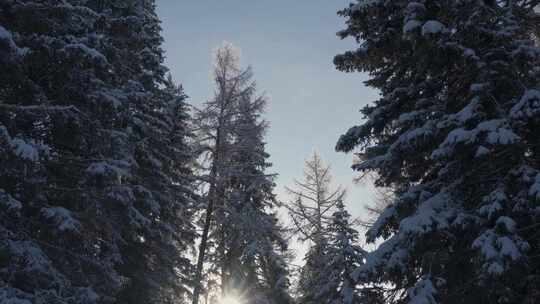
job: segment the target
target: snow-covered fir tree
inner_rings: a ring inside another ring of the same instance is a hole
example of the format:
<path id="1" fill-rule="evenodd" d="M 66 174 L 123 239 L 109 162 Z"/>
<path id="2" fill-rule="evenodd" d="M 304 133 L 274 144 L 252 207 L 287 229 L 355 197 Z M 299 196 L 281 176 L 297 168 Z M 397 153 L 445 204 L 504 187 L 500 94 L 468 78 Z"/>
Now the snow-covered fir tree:
<path id="1" fill-rule="evenodd" d="M 365 254 L 364 250 L 358 245 L 358 233 L 352 226 L 350 220 L 350 216 L 341 200 L 336 206 L 336 210 L 333 214 L 328 229 L 328 233 L 320 244 L 313 244 L 305 258 L 306 263 L 301 269 L 299 281 L 299 297 L 297 301 L 300 304 L 324 303 L 333 304 L 346 304 L 361 303 L 360 290 L 356 283 L 354 273 L 358 267 L 362 265 Z"/>
<path id="2" fill-rule="evenodd" d="M 1 204 L 1 240 L 2 261 L 0 302 L 19 301 L 23 303 L 53 302 L 83 303 L 112 302 L 114 296 L 122 286 L 122 278 L 114 268 L 120 261 L 119 249 L 110 238 L 104 237 L 107 233 L 115 233 L 110 228 L 107 217 L 99 216 L 101 210 L 84 181 L 93 158 L 101 158 L 95 149 L 96 139 L 101 137 L 99 123 L 94 113 L 107 106 L 92 97 L 96 92 L 110 91 L 107 58 L 96 49 L 102 46 L 102 41 L 93 31 L 98 18 L 97 14 L 83 6 L 71 5 L 58 1 L 47 2 L 33 1 L 6 1 L 0 8 L 0 36 L 2 67 L 6 72 L 1 75 L 0 111 L 1 149 L 0 166 Z"/>
<path id="3" fill-rule="evenodd" d="M 297 294 L 296 301 L 299 304 L 304 304 L 327 303 L 329 290 L 324 290 L 330 283 L 325 275 L 324 271 L 329 262 L 327 258 L 328 243 L 325 237 L 321 237 L 317 243 L 314 243 L 309 246 L 308 251 L 304 258 L 304 264 L 299 270 L 296 294 Z"/>
<path id="4" fill-rule="evenodd" d="M 277 204 L 274 192 L 274 176 L 266 172 L 271 165 L 268 161 L 269 154 L 265 150 L 264 137 L 268 127 L 267 122 L 261 118 L 266 104 L 265 96 L 256 96 L 255 86 L 252 82 L 251 88 L 245 90 L 237 106 L 237 114 L 235 120 L 235 136 L 232 146 L 231 160 L 228 169 L 228 178 L 227 201 L 225 202 L 224 227 L 225 246 L 227 251 L 225 257 L 226 288 L 242 293 L 248 303 L 286 304 L 292 301 L 288 293 L 289 284 L 287 267 L 284 255 L 287 250 L 287 242 L 282 236 L 283 229 L 279 226 L 275 208 Z"/>
<path id="5" fill-rule="evenodd" d="M 0 60 L 5 73 L 0 78 L 0 214 L 2 221 L 0 228 L 0 302 L 17 303 L 175 303 L 183 296 L 190 263 L 183 256 L 184 249 L 192 242 L 190 170 L 191 152 L 186 147 L 187 130 L 184 126 L 187 113 L 183 101 L 185 97 L 179 90 L 163 89 L 166 84 L 160 47 L 159 24 L 155 17 L 153 1 L 29 1 L 4 1 L 0 6 Z"/>
<path id="6" fill-rule="evenodd" d="M 198 278 L 203 278 L 202 264 L 206 261 L 210 270 L 206 275 L 208 280 L 212 275 L 220 277 L 220 292 L 225 296 L 230 293 L 238 296 L 248 303 L 274 304 L 281 303 L 290 303 L 292 300 L 288 293 L 289 282 L 286 262 L 287 242 L 282 236 L 282 230 L 274 210 L 277 204 L 274 193 L 274 175 L 266 172 L 270 165 L 265 147 L 264 137 L 267 129 L 267 123 L 262 117 L 266 103 L 264 96 L 258 96 L 252 77 L 251 69 L 240 69 L 238 53 L 232 45 L 225 44 L 216 51 L 214 75 L 217 88 L 215 98 L 207 103 L 200 113 L 198 121 L 202 139 L 207 145 L 209 164 L 207 206 L 199 251 L 199 267 Z M 197 303 L 199 295 L 195 295 L 193 301 Z"/>
<path id="7" fill-rule="evenodd" d="M 360 45 L 359 49 L 336 56 L 335 62 L 339 70 L 369 72 L 370 78 L 365 84 L 381 91 L 381 98 L 362 109 L 366 122 L 352 128 L 338 140 L 337 150 L 349 152 L 357 149 L 362 161 L 353 167 L 360 171 L 374 171 L 379 175 L 375 185 L 396 189 L 395 199 L 367 233 L 368 241 L 385 239 L 376 250 L 367 255 L 366 262 L 355 272 L 360 285 L 385 287 L 387 303 L 536 303 L 540 301 L 540 255 L 539 231 L 540 209 L 538 205 L 540 184 L 539 145 L 537 133 L 540 115 L 540 50 L 534 43 L 530 32 L 537 24 L 537 16 L 533 10 L 539 1 L 406 1 L 364 0 L 353 4 L 339 13 L 346 18 L 347 28 L 339 33 L 342 38 L 353 37 Z"/>
<path id="8" fill-rule="evenodd" d="M 354 278 L 354 272 L 363 262 L 365 252 L 358 244 L 358 232 L 352 226 L 350 219 L 350 215 L 341 200 L 336 207 L 337 211 L 333 213 L 332 222 L 329 229 L 331 234 L 327 254 L 328 263 L 326 266 L 326 271 L 329 282 L 328 288 L 333 294 L 328 303 L 335 304 L 347 304 L 360 303 L 359 291 L 356 285 L 356 281 Z"/>

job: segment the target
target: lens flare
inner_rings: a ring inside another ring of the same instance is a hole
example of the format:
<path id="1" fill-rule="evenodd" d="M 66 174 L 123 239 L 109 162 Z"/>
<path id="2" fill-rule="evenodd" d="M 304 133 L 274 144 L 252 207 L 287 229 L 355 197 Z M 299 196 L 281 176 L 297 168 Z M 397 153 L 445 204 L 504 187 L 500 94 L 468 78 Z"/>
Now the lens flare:
<path id="1" fill-rule="evenodd" d="M 241 292 L 238 292 L 238 290 L 233 290 L 231 289 L 226 292 L 218 303 L 221 304 L 246 304 L 246 301 L 244 301 L 244 298 Z"/>
<path id="2" fill-rule="evenodd" d="M 240 298 L 231 295 L 227 295 L 220 300 L 219 304 L 243 304 L 243 303 Z"/>

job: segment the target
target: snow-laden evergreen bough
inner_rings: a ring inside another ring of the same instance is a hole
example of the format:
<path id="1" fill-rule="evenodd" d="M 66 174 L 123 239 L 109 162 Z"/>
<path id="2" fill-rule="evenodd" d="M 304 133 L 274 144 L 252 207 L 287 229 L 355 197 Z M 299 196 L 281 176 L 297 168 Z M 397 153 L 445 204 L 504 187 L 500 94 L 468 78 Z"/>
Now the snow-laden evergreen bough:
<path id="1" fill-rule="evenodd" d="M 182 252 L 192 242 L 190 171 L 191 152 L 187 146 L 186 112 L 183 92 L 164 78 L 166 70 L 162 65 L 161 39 L 153 1 L 66 1 L 7 1 L 0 2 L 0 172 L 0 303 L 177 303 L 185 293 L 190 264 Z"/>
<path id="2" fill-rule="evenodd" d="M 376 185 L 396 189 L 396 198 L 366 234 L 369 242 L 385 239 L 378 248 L 367 256 L 366 263 L 356 270 L 357 281 L 367 288 L 384 287 L 387 303 L 540 303 L 540 136 L 540 51 L 532 36 L 538 25 L 538 16 L 534 11 L 538 0 L 528 1 L 411 1 L 377 0 L 352 4 L 339 13 L 347 19 L 347 28 L 339 33 L 342 38 L 353 37 L 360 44 L 359 48 L 334 57 L 339 70 L 369 72 L 370 78 L 365 84 L 381 91 L 381 98 L 363 108 L 365 122 L 352 128 L 338 140 L 337 150 L 347 152 L 357 150 L 362 161 L 353 167 L 359 171 L 372 171 L 378 174 Z"/>

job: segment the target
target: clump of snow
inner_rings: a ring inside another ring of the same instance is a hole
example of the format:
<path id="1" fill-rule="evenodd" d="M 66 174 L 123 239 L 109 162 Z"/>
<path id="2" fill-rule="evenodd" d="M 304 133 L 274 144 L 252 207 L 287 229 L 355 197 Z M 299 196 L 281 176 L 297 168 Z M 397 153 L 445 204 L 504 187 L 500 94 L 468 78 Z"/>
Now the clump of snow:
<path id="1" fill-rule="evenodd" d="M 29 140 L 25 140 L 21 138 L 12 138 L 7 130 L 4 126 L 0 126 L 0 139 L 4 140 L 8 145 L 11 149 L 12 153 L 21 158 L 29 161 L 36 162 L 40 159 L 40 154 L 43 156 L 47 156 L 51 153 L 51 148 L 47 145 L 42 142 L 37 142 L 33 139 Z"/>
<path id="2" fill-rule="evenodd" d="M 484 205 L 478 209 L 478 215 L 486 216 L 489 220 L 497 213 L 502 210 L 503 206 L 507 200 L 507 196 L 501 189 L 497 189 L 491 193 L 483 199 Z"/>
<path id="3" fill-rule="evenodd" d="M 366 235 L 368 242 L 373 242 L 380 236 L 383 231 L 385 226 L 394 218 L 396 217 L 398 211 L 397 206 L 404 204 L 408 204 L 409 201 L 413 201 L 417 200 L 420 195 L 423 191 L 421 186 L 414 186 L 409 189 L 409 191 L 401 195 L 394 203 L 390 205 L 380 214 L 375 222 L 367 232 Z"/>
<path id="4" fill-rule="evenodd" d="M 112 105 L 113 108 L 117 108 L 121 106 L 123 104 L 123 100 L 127 97 L 119 90 L 112 90 L 108 91 L 100 91 L 91 96 L 95 98 L 99 102 L 108 104 Z"/>
<path id="5" fill-rule="evenodd" d="M 475 154 L 475 158 L 481 157 L 490 153 L 490 150 L 487 148 L 483 146 L 479 146 Z"/>
<path id="6" fill-rule="evenodd" d="M 377 249 L 371 252 L 367 253 L 364 264 L 363 264 L 354 271 L 353 276 L 355 280 L 359 280 L 359 279 L 374 273 L 379 273 L 383 267 L 386 269 L 393 269 L 401 271 L 405 271 L 406 260 L 408 256 L 405 251 L 399 250 L 398 245 L 398 238 L 394 235 L 381 244 Z M 390 259 L 393 264 L 387 264 Z"/>
<path id="7" fill-rule="evenodd" d="M 39 153 L 35 146 L 19 138 L 14 138 L 11 143 L 14 149 L 14 152 L 17 156 L 27 160 L 35 162 L 39 160 Z"/>
<path id="8" fill-rule="evenodd" d="M 78 232 L 81 226 L 80 222 L 76 219 L 74 217 L 70 211 L 62 207 L 50 207 L 46 208 L 42 208 L 41 211 L 42 215 L 47 219 L 52 221 L 60 232 Z"/>
<path id="9" fill-rule="evenodd" d="M 398 234 L 402 237 L 412 234 L 424 234 L 436 230 L 444 229 L 450 226 L 450 220 L 456 215 L 452 208 L 448 208 L 447 202 L 449 201 L 448 195 L 442 192 L 441 192 L 426 200 L 421 203 L 414 214 L 404 219 L 400 222 L 399 231 L 401 232 Z"/>
<path id="10" fill-rule="evenodd" d="M 450 155 L 454 152 L 455 146 L 459 144 L 473 144 L 480 140 L 480 135 L 486 135 L 486 142 L 492 145 L 507 145 L 512 144 L 518 141 L 521 138 L 512 131 L 513 130 L 508 129 L 506 120 L 500 119 L 495 119 L 493 120 L 485 121 L 479 124 L 473 130 L 467 130 L 463 128 L 459 128 L 451 131 L 443 142 L 432 154 L 432 158 L 438 158 Z"/>
<path id="11" fill-rule="evenodd" d="M 423 26 L 421 31 L 422 35 L 426 35 L 437 34 L 441 33 L 445 28 L 445 27 L 441 22 L 434 20 L 430 20 L 426 22 L 425 22 Z"/>
<path id="12" fill-rule="evenodd" d="M 21 295 L 18 295 L 15 289 L 7 287 L 0 287 L 0 303 L 5 304 L 31 304 L 33 303 L 29 300 L 22 298 Z"/>
<path id="13" fill-rule="evenodd" d="M 51 262 L 42 250 L 32 242 L 28 241 L 15 241 L 7 240 L 7 248 L 11 256 L 18 257 L 22 260 L 25 261 L 24 266 L 24 271 L 29 272 L 33 272 L 50 273 L 52 269 Z"/>
<path id="14" fill-rule="evenodd" d="M 98 303 L 98 302 L 100 298 L 99 296 L 92 288 L 88 287 L 83 287 L 85 288 L 78 288 L 77 291 L 77 299 L 82 303 Z"/>
<path id="15" fill-rule="evenodd" d="M 496 243 L 500 249 L 500 254 L 503 256 L 509 257 L 513 260 L 516 260 L 522 256 L 517 246 L 513 240 L 506 236 L 505 236 L 497 238 L 497 243 Z"/>
<path id="16" fill-rule="evenodd" d="M 476 58 L 477 56 L 476 57 L 476 53 L 473 49 L 467 48 L 463 48 L 463 56 L 467 58 Z"/>
<path id="17" fill-rule="evenodd" d="M 107 193 L 107 197 L 126 206 L 130 205 L 131 204 L 136 200 L 135 196 L 131 187 L 121 186 L 115 186 Z"/>
<path id="18" fill-rule="evenodd" d="M 13 37 L 11 33 L 5 28 L 0 25 L 0 46 L 1 48 L 2 44 L 6 45 L 9 50 L 12 54 L 12 55 L 19 56 L 23 56 L 28 52 L 28 48 L 19 48 L 15 43 L 13 40 Z"/>
<path id="19" fill-rule="evenodd" d="M 151 224 L 151 220 L 143 215 L 138 209 L 132 206 L 128 208 L 128 212 L 131 224 L 138 228 L 140 228 L 148 226 Z"/>
<path id="20" fill-rule="evenodd" d="M 529 195 L 537 199 L 540 199 L 540 173 L 536 175 L 533 184 L 530 186 L 529 191 Z"/>
<path id="21" fill-rule="evenodd" d="M 0 39 L 5 40 L 12 39 L 12 36 L 10 32 L 2 26 L 0 26 Z"/>
<path id="22" fill-rule="evenodd" d="M 6 208 L 8 210 L 20 210 L 22 207 L 22 203 L 17 200 L 7 193 L 2 189 L 0 189 L 0 204 L 3 204 Z"/>
<path id="23" fill-rule="evenodd" d="M 407 6 L 407 8 L 406 9 L 409 14 L 411 13 L 417 13 L 422 12 L 426 10 L 425 5 L 419 2 L 410 2 Z M 411 15 L 407 15 L 409 16 Z"/>
<path id="24" fill-rule="evenodd" d="M 485 83 L 475 83 L 470 86 L 470 92 L 474 94 L 477 94 L 482 92 L 489 86 Z"/>
<path id="25" fill-rule="evenodd" d="M 523 256 L 522 252 L 526 251 L 531 247 L 528 243 L 515 236 L 511 237 L 505 235 L 501 236 L 496 233 L 493 229 L 489 229 L 477 238 L 473 243 L 471 248 L 479 250 L 485 262 L 483 268 L 490 274 L 497 275 L 507 270 L 508 261 L 516 261 L 522 258 Z M 504 224 L 510 224 L 508 222 Z M 507 221 L 503 219 L 502 221 Z"/>
<path id="26" fill-rule="evenodd" d="M 511 117 L 516 118 L 528 118 L 537 117 L 540 113 L 540 91 L 533 89 L 531 90 L 527 90 L 523 95 L 518 103 L 514 106 L 512 108 L 510 112 Z"/>
<path id="27" fill-rule="evenodd" d="M 408 4 L 406 9 L 405 10 L 405 21 L 411 20 L 414 19 L 419 20 L 417 19 L 422 19 L 426 10 L 426 6 L 423 4 L 419 2 L 412 2 Z"/>
<path id="28" fill-rule="evenodd" d="M 464 107 L 458 112 L 454 114 L 449 115 L 447 120 L 450 121 L 457 123 L 458 125 L 462 125 L 468 121 L 476 116 L 477 110 L 480 106 L 479 99 L 475 97 Z M 444 127 L 446 122 L 446 121 L 439 123 L 438 127 Z"/>
<path id="29" fill-rule="evenodd" d="M 405 262 L 409 257 L 409 253 L 407 249 L 401 248 L 399 249 L 394 250 L 388 259 L 387 259 L 385 267 L 387 267 L 387 269 L 401 269 L 405 266 Z"/>
<path id="30" fill-rule="evenodd" d="M 411 32 L 415 30 L 421 26 L 422 24 L 420 21 L 412 19 L 413 20 L 409 20 L 404 24 L 403 29 L 403 33 L 406 34 Z"/>
<path id="31" fill-rule="evenodd" d="M 416 2 L 412 2 L 407 5 L 404 21 L 403 34 L 407 34 L 418 29 L 422 26 L 422 22 L 418 20 L 422 18 L 425 11 L 425 7 L 422 3 Z"/>
<path id="32" fill-rule="evenodd" d="M 459 212 L 452 221 L 451 223 L 451 227 L 466 229 L 469 224 L 476 221 L 476 217 L 468 213 Z"/>
<path id="33" fill-rule="evenodd" d="M 437 304 L 436 297 L 437 293 L 438 293 L 434 285 L 429 277 L 423 277 L 416 283 L 414 287 L 410 288 L 407 292 L 409 300 L 408 304 Z"/>
<path id="34" fill-rule="evenodd" d="M 106 173 L 109 166 L 106 162 L 98 162 L 96 163 L 92 163 L 86 170 L 86 172 L 92 175 L 103 175 Z"/>
<path id="35" fill-rule="evenodd" d="M 6 127 L 2 125 L 0 125 L 0 139 L 1 139 L 9 143 L 10 141 L 11 143 L 11 137 Z"/>
<path id="36" fill-rule="evenodd" d="M 506 216 L 502 216 L 498 218 L 496 222 L 496 225 L 501 227 L 508 233 L 514 233 L 516 230 L 516 222 L 510 218 Z"/>
<path id="37" fill-rule="evenodd" d="M 436 128 L 433 121 L 427 121 L 423 126 L 409 130 L 400 135 L 400 136 L 397 140 L 390 148 L 391 151 L 397 148 L 406 146 L 410 147 L 414 147 L 415 142 L 419 141 L 425 138 L 429 138 L 433 133 Z"/>
<path id="38" fill-rule="evenodd" d="M 91 48 L 86 45 L 82 43 L 75 43 L 71 44 L 67 44 L 63 49 L 66 51 L 78 50 L 83 52 L 84 54 L 90 58 L 101 61 L 106 62 L 108 62 L 106 58 L 102 53 L 97 50 L 93 48 Z"/>
<path id="39" fill-rule="evenodd" d="M 496 144 L 508 145 L 513 143 L 519 140 L 519 136 L 515 134 L 512 130 L 502 127 L 499 128 L 495 130 L 491 129 L 490 125 L 487 130 L 490 130 L 487 139 L 488 143 L 495 145 Z M 479 127 L 482 128 L 482 126 L 480 123 Z"/>
<path id="40" fill-rule="evenodd" d="M 86 172 L 91 176 L 97 176 L 110 178 L 112 180 L 116 180 L 117 184 L 121 184 L 123 178 L 129 176 L 129 162 L 124 160 L 110 160 L 97 162 L 91 164 L 87 167 Z"/>
<path id="41" fill-rule="evenodd" d="M 401 125 L 402 124 L 412 121 L 413 121 L 420 118 L 421 119 L 425 116 L 425 112 L 421 111 L 410 111 L 412 112 L 407 112 L 400 115 L 397 120 L 396 123 Z"/>

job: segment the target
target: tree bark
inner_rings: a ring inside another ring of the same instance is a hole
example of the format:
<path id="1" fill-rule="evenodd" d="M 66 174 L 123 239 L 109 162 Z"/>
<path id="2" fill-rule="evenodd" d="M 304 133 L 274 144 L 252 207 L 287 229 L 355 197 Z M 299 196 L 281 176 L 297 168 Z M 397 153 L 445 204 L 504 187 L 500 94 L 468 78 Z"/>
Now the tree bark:
<path id="1" fill-rule="evenodd" d="M 199 245 L 199 249 L 195 277 L 195 283 L 192 304 L 198 304 L 201 290 L 202 273 L 207 247 L 209 233 L 211 225 L 216 197 L 216 187 L 218 168 L 217 168 L 220 160 L 221 138 L 220 126 L 216 133 L 216 145 L 213 162 L 210 175 L 210 182 L 208 196 L 209 198 L 203 230 L 201 237 L 201 242 Z"/>

